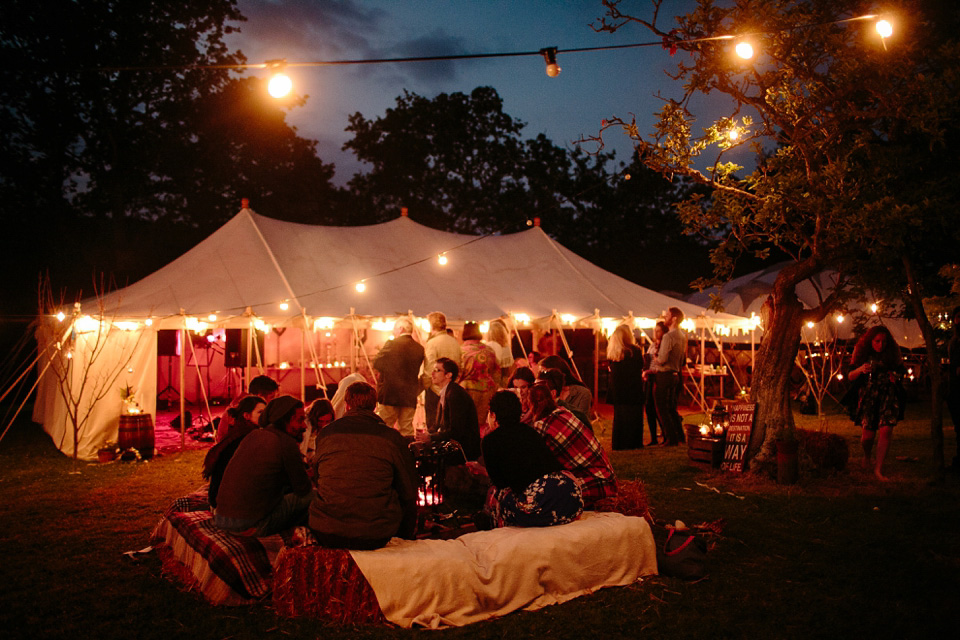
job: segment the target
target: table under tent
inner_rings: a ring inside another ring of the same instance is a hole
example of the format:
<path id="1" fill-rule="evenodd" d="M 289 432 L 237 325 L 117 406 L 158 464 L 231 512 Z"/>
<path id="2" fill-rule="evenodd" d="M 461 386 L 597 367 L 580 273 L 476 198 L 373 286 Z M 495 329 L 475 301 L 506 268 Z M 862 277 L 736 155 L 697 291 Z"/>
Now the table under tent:
<path id="1" fill-rule="evenodd" d="M 544 335 L 553 334 L 557 350 L 567 354 L 597 394 L 601 338 L 623 321 L 649 336 L 656 321 L 669 306 L 682 309 L 691 340 L 734 339 L 750 341 L 757 319 L 713 312 L 636 285 L 600 268 L 555 242 L 539 225 L 515 234 L 472 236 L 431 229 L 404 216 L 385 223 L 356 227 L 334 227 L 291 223 L 264 217 L 245 207 L 235 217 L 178 259 L 130 286 L 43 318 L 37 333 L 41 375 L 34 415 L 64 453 L 92 460 L 106 441 L 117 441 L 121 415 L 128 409 L 154 415 L 164 404 L 183 413 L 188 402 L 208 409 L 219 399 L 239 393 L 253 376 L 264 372 L 278 381 L 282 390 L 307 400 L 327 391 L 348 373 L 363 368 L 389 336 L 397 317 L 411 317 L 423 342 L 429 330 L 425 318 L 432 310 L 445 312 L 449 326 L 458 331 L 466 321 L 504 320 L 524 354 Z M 87 412 L 74 440 L 70 405 Z M 586 361 L 577 351 L 591 352 L 571 342 L 592 346 L 592 358 Z M 704 403 L 704 376 L 698 376 L 700 404 Z"/>

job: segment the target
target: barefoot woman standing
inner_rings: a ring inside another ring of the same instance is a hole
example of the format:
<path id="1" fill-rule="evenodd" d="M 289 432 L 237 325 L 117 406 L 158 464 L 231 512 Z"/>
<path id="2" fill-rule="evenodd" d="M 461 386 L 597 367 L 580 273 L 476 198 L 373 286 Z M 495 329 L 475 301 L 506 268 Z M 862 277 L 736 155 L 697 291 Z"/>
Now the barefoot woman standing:
<path id="1" fill-rule="evenodd" d="M 863 428 L 861 441 L 864 454 L 864 466 L 869 468 L 875 439 L 877 445 L 876 458 L 873 468 L 874 475 L 880 480 L 886 480 L 882 473 L 882 468 L 890 443 L 893 427 L 903 415 L 904 401 L 902 390 L 902 378 L 904 371 L 901 354 L 898 346 L 887 328 L 883 326 L 873 326 L 858 341 L 854 349 L 849 380 L 859 386 L 858 403 L 854 419 Z"/>

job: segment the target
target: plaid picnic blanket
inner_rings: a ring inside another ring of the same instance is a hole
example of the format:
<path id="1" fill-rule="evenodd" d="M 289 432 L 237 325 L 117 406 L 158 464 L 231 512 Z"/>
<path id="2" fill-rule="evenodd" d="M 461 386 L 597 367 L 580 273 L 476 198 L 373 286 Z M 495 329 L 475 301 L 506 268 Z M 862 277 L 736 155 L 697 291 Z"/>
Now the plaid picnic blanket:
<path id="1" fill-rule="evenodd" d="M 210 571 L 243 600 L 260 600 L 270 593 L 272 588 L 273 566 L 277 553 L 286 546 L 296 546 L 298 537 L 302 540 L 303 532 L 292 530 L 266 537 L 239 536 L 217 528 L 214 524 L 204 490 L 176 499 L 151 535 L 150 540 L 154 546 L 168 545 L 173 552 L 173 557 L 190 570 L 198 586 L 208 600 L 217 604 L 223 601 L 222 595 L 206 588 L 212 577 L 203 574 Z M 185 545 L 202 559 L 202 563 L 191 557 Z"/>

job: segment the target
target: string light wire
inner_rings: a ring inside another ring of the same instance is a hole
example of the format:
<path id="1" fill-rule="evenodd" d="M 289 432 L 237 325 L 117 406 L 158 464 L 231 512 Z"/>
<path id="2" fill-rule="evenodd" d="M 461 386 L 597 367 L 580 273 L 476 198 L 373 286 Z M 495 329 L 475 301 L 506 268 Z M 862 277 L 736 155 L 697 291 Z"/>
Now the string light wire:
<path id="1" fill-rule="evenodd" d="M 281 65 L 286 68 L 297 67 L 312 67 L 442 61 L 520 57 L 543 57 L 544 49 L 550 49 L 558 55 L 629 49 L 659 46 L 668 48 L 705 42 L 729 40 L 761 35 L 807 29 L 879 18 L 877 14 L 864 15 L 824 22 L 799 25 L 771 32 L 756 32 L 731 35 L 706 36 L 687 39 L 672 39 L 668 37 L 655 41 L 624 44 L 562 49 L 553 47 L 527 51 L 480 53 L 360 59 L 328 60 L 293 62 L 282 60 L 272 60 L 261 63 L 194 65 L 130 66 L 100 67 L 97 71 L 108 72 L 163 70 L 222 69 L 234 70 L 245 69 L 274 69 Z"/>

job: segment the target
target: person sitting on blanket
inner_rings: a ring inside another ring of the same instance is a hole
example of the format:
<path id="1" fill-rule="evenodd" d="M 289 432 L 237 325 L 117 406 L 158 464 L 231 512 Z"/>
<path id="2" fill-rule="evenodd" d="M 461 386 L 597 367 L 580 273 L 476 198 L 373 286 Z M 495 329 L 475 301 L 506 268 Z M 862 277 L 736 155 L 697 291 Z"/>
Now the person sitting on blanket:
<path id="1" fill-rule="evenodd" d="M 569 403 L 562 399 L 562 394 L 564 382 L 564 375 L 562 370 L 553 368 L 542 368 L 537 379 L 547 384 L 556 405 L 564 408 L 570 411 L 579 420 L 592 431 L 592 425 L 587 414 Z"/>
<path id="2" fill-rule="evenodd" d="M 482 442 L 483 456 L 490 479 L 494 486 L 485 509 L 491 515 L 496 526 L 542 527 L 567 523 L 577 519 L 583 510 L 583 500 L 579 484 L 572 473 L 565 470 L 540 435 L 531 426 L 521 423 L 522 405 L 517 395 L 510 391 L 498 391 L 491 399 L 487 421 L 489 430 Z"/>
<path id="3" fill-rule="evenodd" d="M 277 382 L 265 375 L 260 375 L 253 378 L 249 384 L 247 394 L 242 394 L 236 397 L 231 403 L 227 410 L 221 417 L 217 423 L 216 438 L 216 442 L 221 442 L 227 437 L 234 422 L 233 417 L 229 409 L 237 407 L 240 401 L 249 396 L 260 396 L 265 402 L 269 402 L 279 394 L 279 386 Z"/>
<path id="4" fill-rule="evenodd" d="M 316 440 L 318 433 L 336 419 L 335 410 L 330 400 L 326 398 L 318 398 L 308 406 L 305 413 L 307 429 L 300 447 L 308 466 L 308 471 L 311 467 L 316 447 Z"/>
<path id="5" fill-rule="evenodd" d="M 267 536 L 306 522 L 307 512 L 314 494 L 299 447 L 305 430 L 304 404 L 292 396 L 283 395 L 269 401 L 260 419 L 262 428 L 251 431 L 241 442 L 225 469 L 217 497 L 217 506 L 214 518 L 216 526 L 232 532 Z"/>
<path id="6" fill-rule="evenodd" d="M 617 494 L 616 477 L 605 452 L 590 429 L 565 408 L 557 406 L 546 383 L 538 381 L 531 390 L 531 402 L 534 408 L 534 428 L 545 440 L 547 445 L 565 469 L 571 472 L 580 481 L 585 507 L 589 507 L 602 498 L 612 497 Z"/>
<path id="7" fill-rule="evenodd" d="M 266 401 L 261 397 L 254 395 L 248 395 L 241 399 L 235 407 L 227 408 L 227 413 L 231 416 L 232 424 L 230 431 L 227 437 L 219 442 L 210 449 L 204 459 L 202 471 L 202 479 L 209 480 L 208 493 L 208 502 L 214 512 L 217 505 L 217 495 L 225 469 L 242 441 L 249 433 L 258 428 L 258 423 L 266 405 Z"/>
<path id="8" fill-rule="evenodd" d="M 365 550 L 382 548 L 394 536 L 413 539 L 416 532 L 418 478 L 413 457 L 403 436 L 384 422 L 374 411 L 377 404 L 377 391 L 367 382 L 354 382 L 346 390 L 347 413 L 322 430 L 317 437 L 315 457 L 316 496 L 309 509 L 309 524 L 320 544 L 326 547 Z"/>

